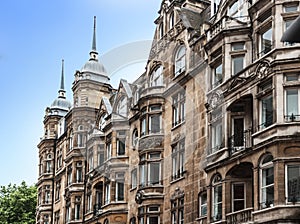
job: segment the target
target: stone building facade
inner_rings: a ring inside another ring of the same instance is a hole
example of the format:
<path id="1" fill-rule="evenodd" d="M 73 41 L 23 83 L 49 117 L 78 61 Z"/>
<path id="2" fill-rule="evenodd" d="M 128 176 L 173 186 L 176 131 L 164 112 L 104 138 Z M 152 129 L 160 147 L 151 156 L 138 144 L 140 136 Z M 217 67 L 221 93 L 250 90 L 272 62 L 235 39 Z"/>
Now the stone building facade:
<path id="1" fill-rule="evenodd" d="M 37 218 L 35 223 L 89 223 L 172 224 L 195 223 L 300 223 L 300 179 L 299 126 L 300 48 L 298 44 L 282 43 L 280 39 L 284 31 L 299 14 L 299 1 L 274 1 L 260 0 L 254 1 L 232 0 L 221 1 L 187 0 L 163 0 L 155 24 L 157 25 L 145 72 L 131 84 L 122 78 L 117 89 L 110 85 L 109 76 L 99 60 L 96 45 L 96 27 L 94 26 L 92 48 L 89 61 L 85 63 L 81 70 L 76 71 L 72 88 L 73 102 L 69 102 L 65 97 L 63 68 L 58 98 L 46 110 L 44 120 L 45 133 L 39 144 L 39 168 Z"/>

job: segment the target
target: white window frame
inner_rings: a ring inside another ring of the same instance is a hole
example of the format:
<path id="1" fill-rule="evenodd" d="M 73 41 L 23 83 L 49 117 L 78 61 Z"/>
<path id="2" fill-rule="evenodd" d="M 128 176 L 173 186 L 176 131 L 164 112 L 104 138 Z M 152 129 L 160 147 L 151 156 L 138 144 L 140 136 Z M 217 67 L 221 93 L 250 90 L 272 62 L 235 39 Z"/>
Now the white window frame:
<path id="1" fill-rule="evenodd" d="M 161 65 L 159 66 L 153 70 L 151 74 L 150 75 L 150 87 L 161 86 L 163 86 L 163 66 Z"/>
<path id="2" fill-rule="evenodd" d="M 199 217 L 203 217 L 207 216 L 207 193 L 205 190 L 203 193 L 202 191 L 199 195 L 199 199 L 198 197 L 199 203 Z M 202 211 L 204 207 L 206 210 L 205 215 Z M 206 199 L 204 202 L 203 197 L 205 195 L 206 195 Z"/>
<path id="3" fill-rule="evenodd" d="M 265 181 L 263 181 L 264 177 L 263 176 L 263 172 L 268 169 L 273 169 L 273 177 L 274 179 L 274 168 L 273 161 L 268 162 L 263 164 L 263 161 L 269 156 L 273 156 L 269 154 L 267 155 L 266 155 L 261 159 L 260 168 L 260 208 L 263 209 L 269 207 L 273 207 L 274 205 L 274 200 L 273 203 L 268 206 L 263 206 L 262 203 L 266 203 L 263 200 L 263 192 L 265 189 L 273 187 L 274 189 L 274 184 L 275 180 L 273 179 L 273 182 L 274 183 L 266 185 L 262 183 Z M 273 199 L 275 194 L 275 193 L 273 190 Z"/>
<path id="4" fill-rule="evenodd" d="M 184 72 L 185 72 L 186 68 L 186 47 L 183 45 L 181 45 L 177 50 L 175 56 L 175 73 L 174 71 L 175 77 L 179 75 Z"/>

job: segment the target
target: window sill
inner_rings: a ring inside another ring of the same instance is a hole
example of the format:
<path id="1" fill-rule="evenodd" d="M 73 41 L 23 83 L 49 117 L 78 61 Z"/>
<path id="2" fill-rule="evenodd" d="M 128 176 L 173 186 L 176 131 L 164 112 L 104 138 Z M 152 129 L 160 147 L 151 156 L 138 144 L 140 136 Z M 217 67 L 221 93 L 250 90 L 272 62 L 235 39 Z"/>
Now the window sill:
<path id="1" fill-rule="evenodd" d="M 186 172 L 186 171 L 182 174 L 184 175 L 178 178 L 174 179 L 173 178 L 170 182 L 170 184 L 174 184 L 184 179 L 185 179 L 184 173 Z"/>
<path id="2" fill-rule="evenodd" d="M 172 125 L 171 131 L 173 131 L 180 127 L 181 126 L 185 124 L 185 120 L 183 120 L 183 121 L 173 126 Z"/>

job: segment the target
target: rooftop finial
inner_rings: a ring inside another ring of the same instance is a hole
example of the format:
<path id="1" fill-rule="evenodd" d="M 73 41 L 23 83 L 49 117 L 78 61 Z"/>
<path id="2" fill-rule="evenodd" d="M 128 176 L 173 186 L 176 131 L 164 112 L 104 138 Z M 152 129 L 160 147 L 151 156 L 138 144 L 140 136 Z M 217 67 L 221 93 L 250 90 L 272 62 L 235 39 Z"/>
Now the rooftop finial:
<path id="1" fill-rule="evenodd" d="M 64 79 L 64 59 L 62 59 L 62 68 L 61 79 L 60 88 L 58 92 L 59 94 L 59 98 L 65 98 L 65 94 Z"/>
<path id="2" fill-rule="evenodd" d="M 62 59 L 62 69 L 61 78 L 61 82 L 60 89 L 63 90 L 64 90 L 64 59 Z"/>
<path id="3" fill-rule="evenodd" d="M 93 38 L 92 47 L 92 51 L 97 51 L 96 46 L 96 16 L 94 16 L 94 23 Z"/>

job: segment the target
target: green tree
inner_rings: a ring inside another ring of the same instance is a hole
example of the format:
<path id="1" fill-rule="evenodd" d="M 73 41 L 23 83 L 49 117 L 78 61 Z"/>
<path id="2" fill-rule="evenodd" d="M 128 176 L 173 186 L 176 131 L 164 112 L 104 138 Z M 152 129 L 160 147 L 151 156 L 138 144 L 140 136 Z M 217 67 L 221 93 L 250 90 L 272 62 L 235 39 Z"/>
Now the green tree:
<path id="1" fill-rule="evenodd" d="M 0 186 L 0 224 L 35 224 L 35 215 L 37 200 L 37 190 L 36 186 L 27 186 L 25 182 L 23 181 L 20 186 L 10 184 L 7 186 Z"/>

